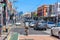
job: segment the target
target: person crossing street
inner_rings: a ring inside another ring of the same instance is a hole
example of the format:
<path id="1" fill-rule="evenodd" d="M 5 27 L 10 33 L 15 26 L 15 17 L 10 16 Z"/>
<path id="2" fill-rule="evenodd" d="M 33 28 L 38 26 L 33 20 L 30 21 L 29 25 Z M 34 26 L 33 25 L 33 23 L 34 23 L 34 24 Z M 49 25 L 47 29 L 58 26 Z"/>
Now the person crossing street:
<path id="1" fill-rule="evenodd" d="M 25 32 L 26 34 L 24 35 L 28 35 L 28 31 L 29 27 L 28 29 L 29 23 L 27 22 L 25 22 Z"/>

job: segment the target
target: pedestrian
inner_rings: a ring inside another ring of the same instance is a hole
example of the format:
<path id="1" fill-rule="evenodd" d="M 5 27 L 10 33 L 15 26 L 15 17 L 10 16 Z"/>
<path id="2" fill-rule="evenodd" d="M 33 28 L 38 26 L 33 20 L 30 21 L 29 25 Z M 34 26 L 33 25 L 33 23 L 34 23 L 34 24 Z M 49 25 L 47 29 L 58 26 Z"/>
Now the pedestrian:
<path id="1" fill-rule="evenodd" d="M 27 36 L 28 34 L 28 27 L 25 27 L 25 30 Z"/>
<path id="2" fill-rule="evenodd" d="M 25 30 L 27 36 L 28 34 L 28 27 L 29 23 L 27 22 L 25 22 Z"/>
<path id="3" fill-rule="evenodd" d="M 0 23 L 0 37 L 1 37 L 2 25 Z"/>

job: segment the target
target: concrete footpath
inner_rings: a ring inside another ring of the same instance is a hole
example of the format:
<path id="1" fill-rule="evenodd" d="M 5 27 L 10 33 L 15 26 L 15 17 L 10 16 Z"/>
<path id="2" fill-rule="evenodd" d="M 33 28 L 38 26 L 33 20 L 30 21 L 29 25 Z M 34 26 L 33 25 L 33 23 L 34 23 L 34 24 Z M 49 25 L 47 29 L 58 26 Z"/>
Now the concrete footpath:
<path id="1" fill-rule="evenodd" d="M 5 31 L 5 26 L 3 26 L 2 30 L 2 36 L 1 34 L 0 40 L 6 40 L 6 39 L 9 34 L 9 32 L 4 32 L 3 31 L 4 29 Z M 9 30 L 8 31 L 11 29 L 9 27 Z"/>
<path id="2" fill-rule="evenodd" d="M 5 40 L 7 37 L 8 33 L 4 34 L 2 34 L 0 38 L 0 40 Z"/>
<path id="3" fill-rule="evenodd" d="M 7 39 L 8 40 L 60 40 L 60 39 L 59 39 L 55 37 L 53 37 L 49 35 L 31 35 L 25 36 L 27 35 L 21 35 L 17 33 L 15 33 L 10 35 L 9 35 Z"/>
<path id="4" fill-rule="evenodd" d="M 2 35 L 0 38 L 0 40 L 4 40 L 6 36 L 7 35 Z"/>
<path id="5" fill-rule="evenodd" d="M 19 40 L 60 40 L 60 39 L 53 37 L 49 35 L 27 35 L 29 36 L 20 35 L 18 39 Z"/>

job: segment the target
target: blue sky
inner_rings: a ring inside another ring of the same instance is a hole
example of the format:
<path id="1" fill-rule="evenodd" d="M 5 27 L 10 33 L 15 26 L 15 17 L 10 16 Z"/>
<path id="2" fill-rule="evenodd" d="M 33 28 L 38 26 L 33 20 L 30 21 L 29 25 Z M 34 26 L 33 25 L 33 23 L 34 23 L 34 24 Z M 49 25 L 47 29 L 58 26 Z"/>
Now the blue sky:
<path id="1" fill-rule="evenodd" d="M 38 7 L 44 4 L 48 4 L 47 5 L 56 3 L 58 1 L 56 0 L 17 0 L 17 2 L 12 5 L 15 7 L 17 7 L 17 11 L 20 12 L 21 11 L 25 12 L 29 12 L 37 10 Z M 60 1 L 60 0 L 57 0 L 59 1 Z"/>

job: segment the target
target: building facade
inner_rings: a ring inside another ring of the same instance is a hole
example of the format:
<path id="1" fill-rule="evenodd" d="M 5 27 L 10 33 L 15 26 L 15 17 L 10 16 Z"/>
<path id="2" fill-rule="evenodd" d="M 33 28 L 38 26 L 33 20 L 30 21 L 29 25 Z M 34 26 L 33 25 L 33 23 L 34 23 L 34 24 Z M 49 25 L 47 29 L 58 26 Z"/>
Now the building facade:
<path id="1" fill-rule="evenodd" d="M 47 15 L 47 5 L 42 5 L 42 6 L 37 8 L 37 15 L 40 16 L 46 17 Z"/>
<path id="2" fill-rule="evenodd" d="M 55 6 L 56 5 L 53 4 L 49 5 L 48 10 L 48 17 L 52 17 L 55 16 Z"/>
<path id="3" fill-rule="evenodd" d="M 55 3 L 55 14 L 60 15 L 60 3 L 58 2 L 59 3 Z"/>
<path id="4" fill-rule="evenodd" d="M 58 18 L 56 19 L 59 19 L 58 21 L 60 21 L 60 8 L 60 3 L 58 2 L 59 3 L 55 3 L 55 13 Z"/>

